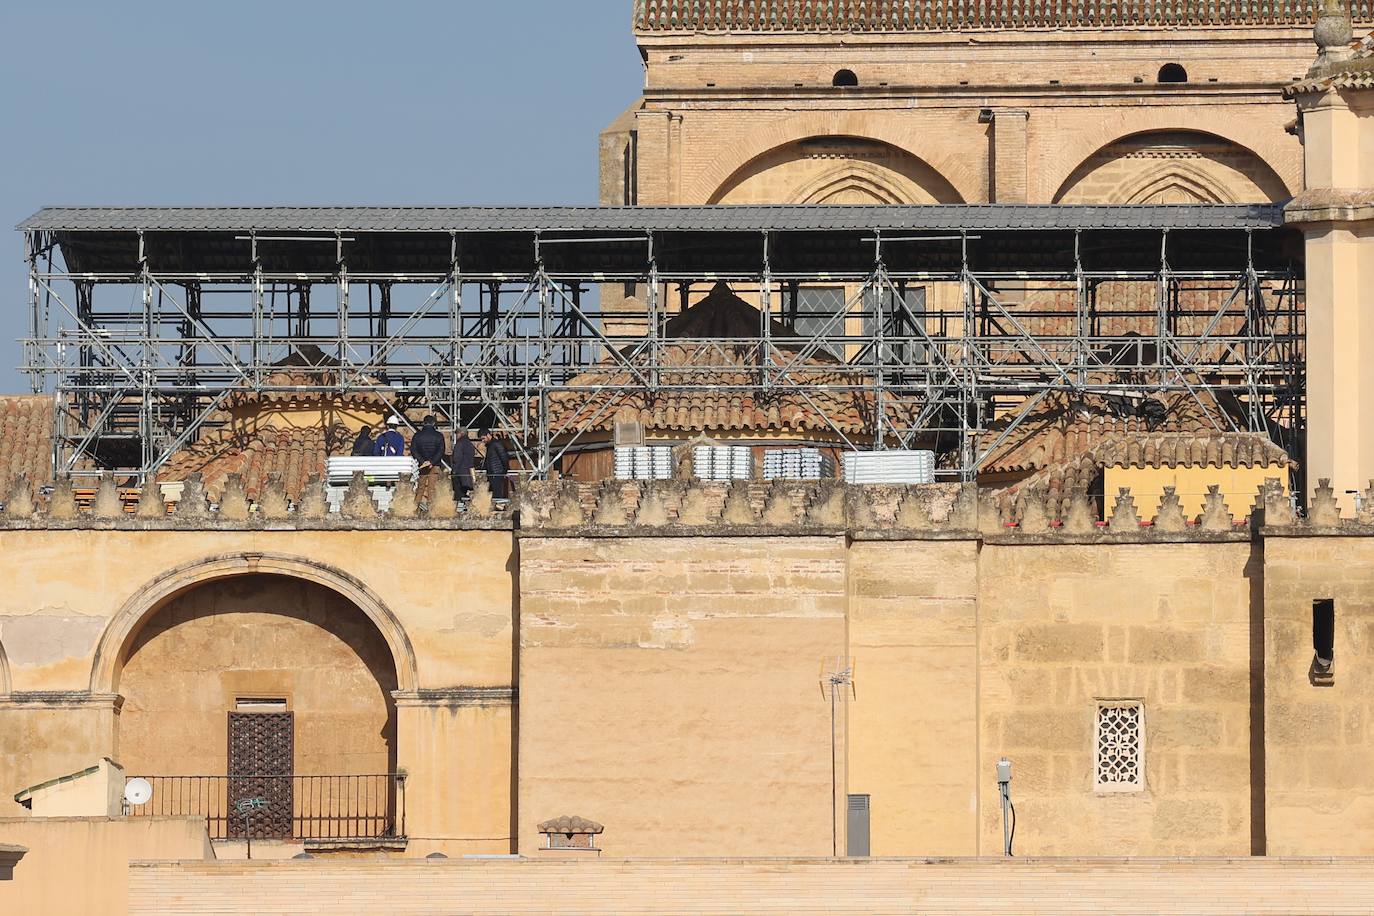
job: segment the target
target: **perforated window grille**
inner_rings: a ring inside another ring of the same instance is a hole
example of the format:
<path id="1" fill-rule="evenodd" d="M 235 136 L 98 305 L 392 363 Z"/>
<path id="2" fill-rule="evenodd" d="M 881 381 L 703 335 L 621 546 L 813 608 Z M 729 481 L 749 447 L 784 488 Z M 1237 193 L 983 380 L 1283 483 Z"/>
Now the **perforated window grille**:
<path id="1" fill-rule="evenodd" d="M 1144 741 L 1145 733 L 1143 705 L 1137 702 L 1103 701 L 1098 704 L 1096 721 L 1094 783 L 1097 792 L 1134 792 L 1144 790 Z"/>

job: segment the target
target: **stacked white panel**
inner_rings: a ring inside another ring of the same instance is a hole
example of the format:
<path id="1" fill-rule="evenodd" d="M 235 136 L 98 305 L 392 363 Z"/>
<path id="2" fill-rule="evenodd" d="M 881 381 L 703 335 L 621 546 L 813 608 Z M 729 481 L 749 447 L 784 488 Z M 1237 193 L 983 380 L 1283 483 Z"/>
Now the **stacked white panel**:
<path id="1" fill-rule="evenodd" d="M 331 457 L 327 459 L 327 479 L 330 486 L 346 486 L 351 482 L 354 472 L 362 471 L 369 484 L 395 484 L 401 475 L 410 474 L 414 480 L 418 475 L 419 465 L 414 457 Z"/>
<path id="2" fill-rule="evenodd" d="M 930 451 L 891 450 L 882 452 L 849 452 L 844 455 L 844 477 L 847 484 L 927 484 L 935 482 L 935 454 Z"/>
<path id="3" fill-rule="evenodd" d="M 715 481 L 747 480 L 752 478 L 753 461 L 752 450 L 749 446 L 696 446 L 693 455 L 693 468 L 697 479 Z"/>
<path id="4" fill-rule="evenodd" d="M 621 446 L 614 449 L 614 467 L 616 480 L 655 480 L 672 479 L 672 455 L 670 446 Z"/>
<path id="5" fill-rule="evenodd" d="M 819 480 L 834 477 L 834 464 L 829 455 L 816 448 L 798 448 L 796 449 L 777 449 L 769 450 L 764 453 L 764 480 Z"/>
<path id="6" fill-rule="evenodd" d="M 369 486 L 369 492 L 379 512 L 385 512 L 389 510 L 393 501 L 395 493 L 395 486 Z M 326 497 L 328 508 L 331 513 L 339 513 L 348 490 L 348 486 L 327 485 L 326 490 Z"/>

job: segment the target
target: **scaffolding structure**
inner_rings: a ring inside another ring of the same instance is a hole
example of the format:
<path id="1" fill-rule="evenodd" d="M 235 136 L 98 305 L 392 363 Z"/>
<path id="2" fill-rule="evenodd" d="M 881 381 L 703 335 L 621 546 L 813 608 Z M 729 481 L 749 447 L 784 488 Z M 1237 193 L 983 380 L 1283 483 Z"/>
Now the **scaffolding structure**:
<path id="1" fill-rule="evenodd" d="M 236 396 L 372 393 L 403 415 L 432 412 L 451 424 L 503 430 L 528 473 L 546 476 L 628 397 L 745 392 L 762 404 L 785 393 L 824 413 L 817 387 L 859 395 L 867 413 L 862 437 L 833 424 L 835 442 L 858 449 L 933 448 L 946 479 L 974 480 L 981 465 L 1050 397 L 1101 399 L 1128 413 L 1184 399 L 1220 432 L 1263 432 L 1301 459 L 1305 384 L 1301 249 L 1276 206 L 1105 207 L 962 205 L 909 207 L 440 208 L 51 208 L 21 223 L 29 269 L 30 333 L 23 352 L 34 392 L 54 392 L 59 406 L 52 461 L 57 474 L 122 473 L 142 480 L 206 430 Z M 668 338 L 666 323 L 721 281 L 758 308 L 757 331 L 728 338 Z M 723 379 L 714 360 L 682 359 L 683 350 L 744 353 L 744 371 Z M 596 406 L 571 426 L 550 409 L 550 398 L 573 395 Z M 608 369 L 632 383 L 606 385 Z"/>

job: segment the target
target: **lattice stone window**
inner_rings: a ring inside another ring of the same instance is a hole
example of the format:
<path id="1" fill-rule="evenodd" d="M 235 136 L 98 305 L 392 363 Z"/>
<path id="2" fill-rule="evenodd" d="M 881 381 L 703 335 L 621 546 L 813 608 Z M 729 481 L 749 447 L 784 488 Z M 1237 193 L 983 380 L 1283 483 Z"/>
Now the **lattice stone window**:
<path id="1" fill-rule="evenodd" d="M 1099 792 L 1138 792 L 1145 788 L 1144 760 L 1145 728 L 1143 704 L 1133 701 L 1105 701 L 1099 701 L 1097 708 L 1094 753 L 1094 789 Z"/>

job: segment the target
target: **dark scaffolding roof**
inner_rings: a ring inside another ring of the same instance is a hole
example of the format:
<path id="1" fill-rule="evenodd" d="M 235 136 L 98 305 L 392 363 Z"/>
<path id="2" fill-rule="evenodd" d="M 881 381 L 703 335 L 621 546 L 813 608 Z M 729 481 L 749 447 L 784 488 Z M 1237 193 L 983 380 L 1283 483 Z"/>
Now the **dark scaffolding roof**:
<path id="1" fill-rule="evenodd" d="M 548 244 L 541 254 L 550 271 L 622 273 L 641 271 L 647 260 L 646 235 L 654 235 L 654 256 L 661 272 L 755 273 L 763 261 L 762 233 L 776 233 L 768 254 L 774 270 L 853 272 L 871 266 L 874 233 L 909 237 L 906 251 L 887 254 L 891 268 L 910 271 L 959 269 L 960 233 L 969 234 L 970 263 L 987 270 L 1072 268 L 1075 232 L 1092 235 L 1079 247 L 1086 252 L 1111 250 L 1111 257 L 1085 260 L 1087 269 L 1150 269 L 1159 263 L 1159 232 L 1170 231 L 1182 266 L 1191 257 L 1194 269 L 1226 269 L 1248 233 L 1283 228 L 1282 206 L 1272 204 L 1085 206 L 983 204 L 979 205 L 866 206 L 510 207 L 54 207 L 41 210 L 18 225 L 20 230 L 52 233 L 71 270 L 98 273 L 137 273 L 140 232 L 150 269 L 155 272 L 241 273 L 250 269 L 250 235 L 259 237 L 258 253 L 265 270 L 328 274 L 336 268 L 335 246 L 291 244 L 295 240 L 343 237 L 349 271 L 367 273 L 448 273 L 456 235 L 461 269 L 468 274 L 525 272 L 533 268 L 535 236 Z M 1229 253 L 1225 264 L 1196 260 L 1223 248 Z M 580 239 L 598 243 L 558 246 L 556 242 Z"/>
<path id="2" fill-rule="evenodd" d="M 1282 206 L 1270 204 L 1216 205 L 949 205 L 790 205 L 635 207 L 375 207 L 351 206 L 309 207 L 47 207 L 20 223 L 19 229 L 66 231 L 293 231 L 358 232 L 701 231 L 953 230 L 1274 228 L 1283 224 Z"/>

